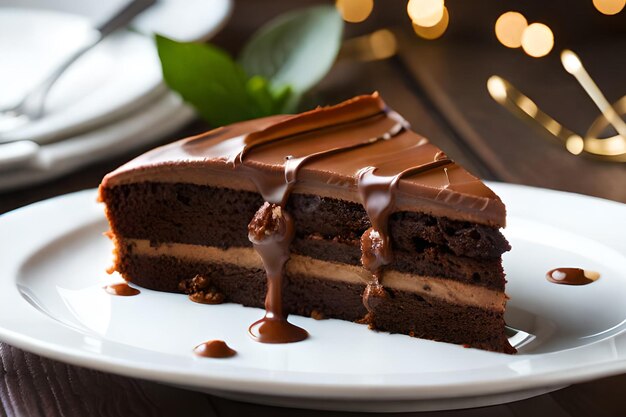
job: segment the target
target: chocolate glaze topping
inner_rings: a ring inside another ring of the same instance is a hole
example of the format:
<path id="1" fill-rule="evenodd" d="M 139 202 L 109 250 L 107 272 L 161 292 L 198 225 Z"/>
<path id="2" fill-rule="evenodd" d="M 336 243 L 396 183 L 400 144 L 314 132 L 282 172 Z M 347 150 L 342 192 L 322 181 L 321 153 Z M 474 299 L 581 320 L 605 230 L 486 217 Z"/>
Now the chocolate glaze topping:
<path id="1" fill-rule="evenodd" d="M 406 169 L 432 160 L 441 150 L 407 128 L 395 133 L 394 140 L 378 140 L 373 143 L 365 143 L 368 139 L 382 137 L 398 128 L 396 114 L 388 109 L 378 94 L 354 98 L 336 106 L 321 108 L 297 115 L 279 115 L 234 124 L 152 150 L 119 168 L 105 177 L 103 186 L 146 181 L 155 182 L 176 182 L 226 187 L 251 191 L 260 191 L 267 201 L 278 203 L 279 197 L 287 194 L 285 176 L 295 165 L 297 173 L 297 183 L 290 185 L 295 193 L 309 193 L 356 202 L 361 202 L 357 185 L 359 170 L 367 166 L 377 167 L 377 176 L 392 176 Z M 407 176 L 398 181 L 396 205 L 399 210 L 422 211 L 437 216 L 501 227 L 505 225 L 505 209 L 500 199 L 479 180 L 456 164 L 452 163 L 444 167 L 436 167 L 419 175 Z M 257 168 L 253 171 L 232 168 L 237 165 Z M 301 164 L 299 158 L 306 158 L 306 162 Z"/>
<path id="2" fill-rule="evenodd" d="M 599 273 L 579 268 L 558 268 L 549 271 L 546 275 L 546 279 L 551 282 L 556 284 L 573 285 L 586 285 L 595 281 L 600 277 Z"/>
<path id="3" fill-rule="evenodd" d="M 388 217 L 394 210 L 409 207 L 462 220 L 475 221 L 492 226 L 504 226 L 505 210 L 499 198 L 480 181 L 455 164 L 439 149 L 420 136 L 410 131 L 407 121 L 387 107 L 377 94 L 355 98 L 333 107 L 320 108 L 298 115 L 281 115 L 238 123 L 156 149 L 134 160 L 105 177 L 102 185 L 112 186 L 118 183 L 143 181 L 186 182 L 212 185 L 216 178 L 228 172 L 230 187 L 257 190 L 266 202 L 257 212 L 248 227 L 249 239 L 262 259 L 268 278 L 265 317 L 250 327 L 250 332 L 257 341 L 268 343 L 282 343 L 299 341 L 307 337 L 307 332 L 289 323 L 282 307 L 283 268 L 289 257 L 289 246 L 294 234 L 293 219 L 285 208 L 290 193 L 308 187 L 323 195 L 362 202 L 373 226 L 364 233 L 361 240 L 363 266 L 372 272 L 372 280 L 364 294 L 364 304 L 371 311 L 375 298 L 386 295 L 382 285 L 382 268 L 391 261 L 392 255 L 387 228 Z"/>
<path id="4" fill-rule="evenodd" d="M 224 341 L 220 340 L 211 340 L 200 344 L 193 349 L 194 353 L 199 356 L 203 357 L 214 358 L 227 358 L 236 355 L 236 351 L 230 348 Z"/>
<path id="5" fill-rule="evenodd" d="M 140 294 L 140 290 L 131 287 L 126 283 L 119 283 L 117 284 L 108 285 L 103 289 L 108 293 L 112 295 L 121 296 L 134 296 Z"/>

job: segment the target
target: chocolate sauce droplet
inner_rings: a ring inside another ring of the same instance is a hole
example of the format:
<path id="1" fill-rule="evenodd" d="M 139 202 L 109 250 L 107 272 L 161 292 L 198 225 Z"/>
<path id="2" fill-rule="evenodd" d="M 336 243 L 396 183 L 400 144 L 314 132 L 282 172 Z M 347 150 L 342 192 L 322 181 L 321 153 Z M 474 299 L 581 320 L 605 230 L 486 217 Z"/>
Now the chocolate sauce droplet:
<path id="1" fill-rule="evenodd" d="M 220 340 L 211 340 L 200 344 L 193 349 L 193 352 L 198 356 L 210 358 L 228 358 L 236 355 L 237 352 L 228 346 L 224 341 Z"/>
<path id="2" fill-rule="evenodd" d="M 249 328 L 250 335 L 257 341 L 263 343 L 273 344 L 292 343 L 304 340 L 309 336 L 307 331 L 289 322 L 285 317 L 279 316 L 274 316 L 274 314 L 268 311 L 264 317 L 251 325 Z"/>
<path id="3" fill-rule="evenodd" d="M 377 230 L 373 228 L 369 228 L 363 234 L 361 238 L 361 250 L 362 254 L 361 259 L 361 264 L 375 275 L 385 265 L 391 262 L 391 254 L 389 238 L 388 234 L 382 234 Z"/>
<path id="4" fill-rule="evenodd" d="M 373 283 L 369 283 L 366 287 L 363 297 L 363 301 L 364 305 L 370 314 L 374 311 L 376 307 L 389 297 L 383 286 L 378 282 L 378 277 Z"/>
<path id="5" fill-rule="evenodd" d="M 126 283 L 120 283 L 108 285 L 104 288 L 106 292 L 112 295 L 121 296 L 134 296 L 140 294 L 140 290 L 131 287 Z"/>
<path id="6" fill-rule="evenodd" d="M 571 285 L 587 285 L 596 281 L 600 276 L 600 274 L 594 271 L 585 270 L 580 268 L 557 268 L 549 271 L 546 275 L 546 279 L 551 282 L 556 284 Z"/>

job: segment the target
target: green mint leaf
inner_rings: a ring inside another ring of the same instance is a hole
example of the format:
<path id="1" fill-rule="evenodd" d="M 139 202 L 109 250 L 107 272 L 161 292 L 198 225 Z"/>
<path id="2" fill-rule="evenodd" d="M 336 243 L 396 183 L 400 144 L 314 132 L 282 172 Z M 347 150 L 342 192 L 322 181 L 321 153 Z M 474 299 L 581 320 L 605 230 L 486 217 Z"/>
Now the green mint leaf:
<path id="1" fill-rule="evenodd" d="M 247 80 L 246 86 L 248 94 L 253 100 L 262 113 L 265 115 L 275 114 L 274 98 L 270 90 L 268 80 L 260 76 L 254 76 Z"/>
<path id="2" fill-rule="evenodd" d="M 248 74 L 260 75 L 268 79 L 275 97 L 279 96 L 284 99 L 283 110 L 293 111 L 301 95 L 310 89 L 322 79 L 333 65 L 340 47 L 343 28 L 343 21 L 333 5 L 323 5 L 283 14 L 266 25 L 253 35 L 242 51 L 239 62 Z M 279 94 L 286 86 L 290 86 L 292 91 L 286 99 Z"/>
<path id="3" fill-rule="evenodd" d="M 279 87 L 275 88 L 271 91 L 273 97 L 274 103 L 274 109 L 275 113 L 281 113 L 285 112 L 288 107 L 288 101 L 290 100 L 296 104 L 300 101 L 300 97 L 294 93 L 290 85 L 284 85 Z"/>
<path id="4" fill-rule="evenodd" d="M 251 93 L 248 78 L 243 70 L 227 53 L 216 47 L 208 44 L 186 43 L 178 42 L 156 34 L 157 49 L 161 62 L 164 79 L 170 88 L 179 93 L 183 99 L 193 105 L 201 116 L 214 127 L 263 116 L 269 114 L 259 92 Z"/>
<path id="5" fill-rule="evenodd" d="M 248 80 L 247 85 L 248 92 L 263 115 L 270 115 L 282 113 L 286 102 L 292 97 L 290 86 L 285 86 L 282 88 L 272 91 L 269 81 L 261 76 L 253 76 Z"/>

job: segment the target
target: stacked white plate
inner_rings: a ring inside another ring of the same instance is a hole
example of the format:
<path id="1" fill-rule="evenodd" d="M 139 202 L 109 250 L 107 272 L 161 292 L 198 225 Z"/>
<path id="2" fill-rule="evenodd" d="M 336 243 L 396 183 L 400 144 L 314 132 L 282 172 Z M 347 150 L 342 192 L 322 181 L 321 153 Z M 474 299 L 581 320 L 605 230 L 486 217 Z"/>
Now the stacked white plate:
<path id="1" fill-rule="evenodd" d="M 64 73 L 51 90 L 45 104 L 45 117 L 12 130 L 0 132 L 0 190 L 8 190 L 52 179 L 98 160 L 126 152 L 171 135 L 195 116 L 193 110 L 165 87 L 153 38 L 154 32 L 182 41 L 203 41 L 215 34 L 223 25 L 231 11 L 231 0 L 161 0 L 136 18 L 131 29 L 121 30 L 107 38 L 81 58 Z M 70 0 L 57 1 L 52 4 L 45 0 L 0 0 L 0 108 L 15 104 L 40 81 L 48 75 L 74 51 L 89 41 L 94 34 L 93 27 L 125 4 L 127 0 L 105 2 Z"/>

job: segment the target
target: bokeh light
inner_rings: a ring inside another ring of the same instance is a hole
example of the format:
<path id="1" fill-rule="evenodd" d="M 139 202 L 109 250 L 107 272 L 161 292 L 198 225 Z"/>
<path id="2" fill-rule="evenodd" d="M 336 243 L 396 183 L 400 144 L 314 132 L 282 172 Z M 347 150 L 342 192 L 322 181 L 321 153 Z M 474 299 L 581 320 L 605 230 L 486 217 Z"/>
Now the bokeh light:
<path id="1" fill-rule="evenodd" d="M 352 23 L 356 23 L 364 21 L 372 12 L 374 4 L 373 0 L 336 0 L 335 6 L 345 21 Z"/>
<path id="2" fill-rule="evenodd" d="M 564 50 L 561 54 L 561 60 L 564 67 L 567 72 L 571 74 L 574 74 L 578 72 L 582 69 L 582 64 L 580 60 L 577 55 L 570 50 Z"/>
<path id="3" fill-rule="evenodd" d="M 606 15 L 614 15 L 618 13 L 623 10 L 626 5 L 626 0 L 593 0 L 593 4 L 598 11 Z"/>
<path id="4" fill-rule="evenodd" d="M 526 18 L 521 13 L 511 11 L 503 14 L 497 19 L 495 26 L 495 31 L 497 39 L 505 46 L 511 48 L 519 48 L 522 43 L 522 35 L 524 31 L 528 26 Z"/>
<path id="5" fill-rule="evenodd" d="M 395 35 L 390 31 L 386 29 L 382 29 L 376 31 L 369 36 L 369 41 L 373 59 L 385 59 L 395 55 L 397 48 L 397 43 Z"/>
<path id="6" fill-rule="evenodd" d="M 554 45 L 554 37 L 550 28 L 544 24 L 538 23 L 533 23 L 526 28 L 523 32 L 521 41 L 523 50 L 529 55 L 536 58 L 545 56 L 551 51 Z"/>
<path id="7" fill-rule="evenodd" d="M 413 24 L 413 28 L 416 34 L 421 37 L 425 39 L 431 40 L 436 39 L 442 36 L 445 32 L 448 26 L 449 22 L 449 15 L 448 11 L 446 7 L 444 7 L 444 11 L 440 21 L 431 27 L 426 27 L 418 25 L 414 22 Z"/>
<path id="8" fill-rule="evenodd" d="M 445 6 L 444 5 L 444 0 L 410 0 L 407 4 L 407 13 L 414 24 L 423 27 L 432 27 L 438 24 L 443 19 Z"/>
<path id="9" fill-rule="evenodd" d="M 566 140 L 565 145 L 567 150 L 571 153 L 575 155 L 579 155 L 584 149 L 584 141 L 580 136 L 576 135 L 572 135 Z"/>
<path id="10" fill-rule="evenodd" d="M 507 97 L 507 91 L 506 86 L 503 80 L 499 77 L 494 75 L 489 78 L 487 83 L 487 87 L 489 92 L 493 99 L 497 101 L 501 104 L 506 101 Z"/>

